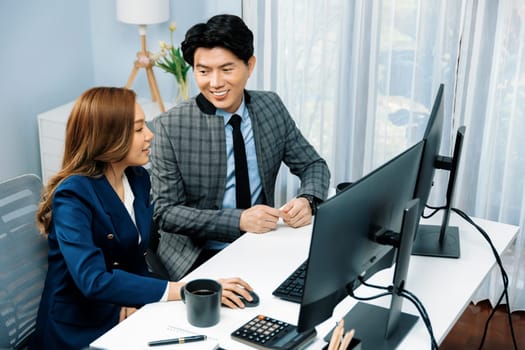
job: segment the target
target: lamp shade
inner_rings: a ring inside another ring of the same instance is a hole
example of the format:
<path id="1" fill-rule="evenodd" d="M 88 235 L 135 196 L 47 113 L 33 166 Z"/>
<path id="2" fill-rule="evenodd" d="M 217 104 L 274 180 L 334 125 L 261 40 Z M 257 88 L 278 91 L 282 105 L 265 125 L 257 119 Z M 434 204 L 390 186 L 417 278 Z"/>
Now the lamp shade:
<path id="1" fill-rule="evenodd" d="M 126 23 L 142 25 L 166 22 L 169 18 L 169 0 L 116 0 L 116 7 L 117 19 L 122 22 Z"/>

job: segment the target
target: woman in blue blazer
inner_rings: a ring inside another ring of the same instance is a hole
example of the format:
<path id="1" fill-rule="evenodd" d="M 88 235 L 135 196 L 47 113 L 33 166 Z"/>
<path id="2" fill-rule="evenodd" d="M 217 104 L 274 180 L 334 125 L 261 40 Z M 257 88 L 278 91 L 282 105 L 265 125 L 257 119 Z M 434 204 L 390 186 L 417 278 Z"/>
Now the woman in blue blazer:
<path id="1" fill-rule="evenodd" d="M 180 289 L 184 283 L 161 280 L 149 276 L 144 257 L 150 236 L 152 209 L 150 202 L 150 182 L 148 172 L 141 166 L 148 162 L 153 133 L 147 127 L 143 110 L 136 102 L 136 94 L 125 88 L 100 88 L 89 89 L 79 97 L 68 120 L 62 169 L 47 184 L 37 214 L 37 221 L 41 230 L 48 238 L 49 245 L 47 277 L 40 304 L 35 333 L 30 347 L 36 349 L 82 349 L 118 323 L 128 311 L 148 303 L 180 299 Z M 250 286 L 240 278 L 219 279 L 223 287 L 223 304 L 233 308 L 245 306 L 236 295 L 242 295 L 250 300 Z"/>

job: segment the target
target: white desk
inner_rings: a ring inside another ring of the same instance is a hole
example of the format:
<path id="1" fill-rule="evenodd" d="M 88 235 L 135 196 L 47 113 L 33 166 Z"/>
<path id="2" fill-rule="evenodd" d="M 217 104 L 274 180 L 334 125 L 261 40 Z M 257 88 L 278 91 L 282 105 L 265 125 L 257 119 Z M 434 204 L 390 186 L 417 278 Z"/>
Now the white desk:
<path id="1" fill-rule="evenodd" d="M 307 258 L 311 233 L 311 226 L 296 230 L 282 225 L 277 231 L 261 235 L 246 234 L 189 275 L 184 280 L 188 281 L 197 278 L 241 277 L 251 284 L 260 297 L 259 307 L 234 310 L 222 307 L 220 324 L 207 328 L 197 328 L 187 324 L 185 306 L 182 302 L 155 303 L 147 305 L 94 342 L 111 349 L 148 349 L 146 342 L 152 339 L 153 334 L 148 334 L 148 330 L 171 325 L 218 339 L 221 347 L 230 350 L 250 348 L 230 338 L 230 333 L 257 314 L 264 314 L 296 325 L 300 305 L 282 300 L 272 296 L 272 291 L 302 262 Z M 495 263 L 494 258 L 488 244 L 478 232 L 455 215 L 451 216 L 451 225 L 460 225 L 461 259 L 452 259 L 412 256 L 407 279 L 407 289 L 414 293 L 423 303 L 430 317 L 436 339 L 440 344 L 470 301 L 473 294 Z M 518 227 L 482 220 L 476 220 L 489 234 L 499 254 L 509 246 L 518 232 Z M 317 338 L 308 349 L 321 349 L 325 343 L 322 339 L 335 324 L 357 301 L 347 297 L 335 308 L 333 317 L 317 327 Z M 399 349 L 430 349 L 430 338 L 420 317 L 417 323 L 401 344 Z M 379 272 L 369 282 L 384 285 L 391 284 L 393 268 Z M 405 300 L 403 304 L 403 311 L 420 316 L 412 304 Z M 377 290 L 372 290 L 362 286 L 356 292 L 360 296 L 377 294 Z M 387 297 L 377 300 L 376 305 L 388 306 L 391 298 Z M 179 345 L 171 345 L 161 349 L 184 349 Z M 433 219 L 424 223 L 440 222 Z"/>

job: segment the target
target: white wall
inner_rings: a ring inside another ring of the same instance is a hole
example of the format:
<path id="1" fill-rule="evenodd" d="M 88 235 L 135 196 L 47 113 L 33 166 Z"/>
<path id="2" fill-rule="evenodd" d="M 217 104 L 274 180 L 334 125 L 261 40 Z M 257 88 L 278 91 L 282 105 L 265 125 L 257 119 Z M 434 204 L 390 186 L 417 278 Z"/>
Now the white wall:
<path id="1" fill-rule="evenodd" d="M 0 181 L 25 173 L 41 174 L 36 115 L 72 100 L 85 90 L 96 85 L 122 86 L 126 83 L 136 53 L 140 48 L 140 40 L 135 26 L 118 22 L 115 15 L 115 0 L 103 0 L 74 1 L 68 0 L 23 0 L 0 0 L 0 7 L 0 126 Z M 179 44 L 186 30 L 192 25 L 205 20 L 214 14 L 225 13 L 241 14 L 241 0 L 197 0 L 187 1 L 171 0 L 170 18 L 178 23 L 175 40 Z M 166 23 L 148 27 L 148 48 L 152 51 L 158 51 L 158 39 L 168 40 L 169 32 Z M 162 97 L 171 95 L 172 84 L 170 76 L 157 69 L 155 72 Z M 148 89 L 144 72 L 140 72 L 133 87 L 142 96 L 147 96 Z M 193 85 L 191 92 L 197 92 Z"/>

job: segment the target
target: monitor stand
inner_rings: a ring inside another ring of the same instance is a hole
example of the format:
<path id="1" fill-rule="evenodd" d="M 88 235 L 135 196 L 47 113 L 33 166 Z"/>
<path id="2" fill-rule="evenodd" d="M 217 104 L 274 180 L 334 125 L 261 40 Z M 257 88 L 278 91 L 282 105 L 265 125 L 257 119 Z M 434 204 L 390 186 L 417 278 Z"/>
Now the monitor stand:
<path id="1" fill-rule="evenodd" d="M 361 341 L 361 350 L 388 350 L 397 348 L 406 335 L 418 320 L 417 316 L 405 313 L 401 313 L 396 330 L 389 338 L 385 338 L 385 328 L 377 325 L 384 325 L 388 317 L 389 309 L 375 305 L 359 302 L 344 316 L 345 329 L 355 329 L 355 337 Z M 332 332 L 331 332 L 323 339 L 330 341 Z"/>
<path id="2" fill-rule="evenodd" d="M 460 258 L 460 250 L 459 231 L 458 227 L 452 226 L 445 226 L 445 234 L 442 241 L 440 238 L 440 233 L 442 226 L 434 225 L 420 225 L 417 234 L 416 239 L 413 246 L 412 255 L 437 257 L 452 258 Z"/>
<path id="3" fill-rule="evenodd" d="M 420 317 L 413 315 L 401 312 L 402 307 L 403 297 L 397 293 L 405 285 L 415 232 L 417 225 L 419 199 L 414 199 L 409 202 L 403 214 L 403 220 L 401 232 L 399 235 L 399 245 L 396 259 L 393 282 L 394 290 L 389 308 L 382 307 L 370 304 L 359 302 L 344 316 L 344 322 L 346 330 L 355 329 L 355 336 L 361 340 L 361 350 L 384 350 L 397 348 L 406 335 L 410 331 Z M 330 342 L 332 331 L 323 338 Z"/>
<path id="4" fill-rule="evenodd" d="M 449 221 L 457 174 L 465 131 L 465 126 L 461 126 L 457 132 L 455 144 L 452 158 L 438 156 L 435 161 L 435 167 L 441 169 L 447 170 L 450 172 L 446 196 L 446 204 L 441 226 L 433 225 L 419 225 L 413 246 L 412 255 L 416 255 L 449 258 L 460 258 L 460 248 L 459 231 L 458 227 L 449 227 Z"/>

